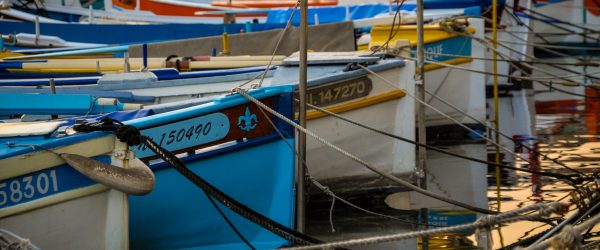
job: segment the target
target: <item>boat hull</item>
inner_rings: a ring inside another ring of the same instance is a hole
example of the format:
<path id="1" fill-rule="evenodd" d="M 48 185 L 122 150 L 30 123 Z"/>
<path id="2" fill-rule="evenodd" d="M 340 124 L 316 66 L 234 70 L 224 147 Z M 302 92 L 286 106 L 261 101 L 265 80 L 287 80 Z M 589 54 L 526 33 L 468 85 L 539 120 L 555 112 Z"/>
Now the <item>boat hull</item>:
<path id="1" fill-rule="evenodd" d="M 309 112 L 308 119 L 308 128 L 317 133 L 326 140 L 364 160 L 384 172 L 399 176 L 406 175 L 413 172 L 415 161 L 414 146 L 340 120 L 332 116 L 312 117 Z M 414 100 L 406 96 L 394 96 L 397 90 L 389 86 L 379 78 L 371 75 L 367 77 L 372 81 L 373 91 L 362 100 L 373 100 L 350 110 L 338 113 L 356 122 L 370 126 L 380 130 L 414 140 L 415 119 L 414 112 Z M 383 180 L 379 175 L 335 151 L 312 138 L 307 141 L 308 158 L 307 163 L 309 171 L 313 177 L 339 192 L 354 192 L 360 186 L 361 192 L 373 188 L 389 187 L 390 183 Z M 411 71 L 415 69 L 408 63 L 406 67 L 389 69 L 377 73 L 395 83 L 409 94 L 414 95 L 414 82 Z M 383 96 L 389 96 L 390 100 L 379 102 L 373 102 Z M 349 105 L 343 103 L 339 106 Z"/>
<path id="2" fill-rule="evenodd" d="M 217 211 L 210 203 L 203 191 L 187 180 L 175 170 L 169 167 L 158 166 L 154 169 L 157 180 L 155 188 L 148 196 L 138 197 L 130 196 L 130 244 L 131 249 L 198 248 L 225 249 L 243 249 L 248 248 L 224 221 Z M 294 154 L 287 144 L 294 145 L 294 139 L 284 141 L 278 140 L 251 147 L 243 148 L 233 152 L 210 157 L 201 154 L 189 157 L 183 160 L 187 167 L 230 196 L 258 212 L 288 227 L 294 227 L 294 197 L 293 188 L 294 170 L 293 166 Z M 258 249 L 271 249 L 287 245 L 286 241 L 238 215 L 219 203 L 220 208 L 240 233 Z"/>

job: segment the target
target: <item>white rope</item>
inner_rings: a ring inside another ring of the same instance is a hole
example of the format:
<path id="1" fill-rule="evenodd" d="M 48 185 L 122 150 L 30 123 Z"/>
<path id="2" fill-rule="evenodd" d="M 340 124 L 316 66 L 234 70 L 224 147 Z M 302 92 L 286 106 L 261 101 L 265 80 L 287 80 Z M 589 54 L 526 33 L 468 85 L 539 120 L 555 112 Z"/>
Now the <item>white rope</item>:
<path id="1" fill-rule="evenodd" d="M 578 248 L 570 248 L 571 244 L 579 244 L 574 246 L 580 246 L 581 242 L 581 234 L 586 230 L 594 226 L 600 222 L 600 214 L 598 214 L 593 217 L 582 223 L 576 226 L 566 227 L 557 235 L 538 244 L 533 246 L 529 246 L 526 250 L 540 250 L 549 248 L 550 246 L 555 247 L 562 247 L 559 249 L 580 249 Z M 567 248 L 561 248 L 565 246 Z"/>
<path id="2" fill-rule="evenodd" d="M 326 194 L 353 208 L 366 213 L 384 218 L 395 220 L 403 223 L 414 224 L 420 225 L 419 223 L 401 219 L 396 217 L 392 216 L 371 211 L 354 204 L 342 198 L 337 195 L 328 187 L 324 185 L 318 181 L 310 174 L 309 167 L 302 158 L 302 162 L 306 167 L 306 175 L 309 180 L 319 189 Z M 263 108 L 258 108 L 282 139 L 286 138 L 283 134 L 272 121 L 267 115 Z M 297 158 L 299 154 L 287 140 L 284 141 Z M 429 226 L 440 227 L 444 226 L 432 225 L 427 225 Z"/>
<path id="3" fill-rule="evenodd" d="M 261 86 L 265 78 L 269 71 L 273 61 L 276 53 L 279 48 L 280 44 L 283 39 L 284 35 L 291 26 L 292 19 L 297 10 L 298 7 L 300 2 L 298 1 L 297 1 L 289 18 L 283 30 L 279 33 L 279 37 L 277 42 L 273 50 L 271 57 L 267 66 L 263 72 L 257 75 L 251 79 L 239 85 L 238 87 L 242 87 L 251 82 L 255 80 L 259 77 L 261 77 L 260 82 L 259 80 L 258 86 Z"/>
<path id="4" fill-rule="evenodd" d="M 33 244 L 29 239 L 25 238 L 23 238 L 9 231 L 4 229 L 0 229 L 0 239 L 4 239 L 4 240 L 7 245 L 3 245 L 3 241 L 0 241 L 0 248 L 5 249 L 22 249 L 35 250 L 39 250 L 40 248 Z M 9 236 L 15 240 L 14 242 L 6 238 L 5 235 Z"/>
<path id="5" fill-rule="evenodd" d="M 406 95 L 412 98 L 418 102 L 424 105 L 443 116 L 452 121 L 458 125 L 471 132 L 475 134 L 480 134 L 480 133 L 470 128 L 459 121 L 429 104 L 421 100 L 415 96 L 407 92 L 406 91 Z M 522 160 L 531 164 L 532 163 L 519 154 L 517 154 L 510 149 L 500 144 L 493 141 L 485 136 L 481 135 L 481 138 L 494 145 L 499 147 L 508 153 Z M 358 66 L 382 80 L 389 85 L 400 90 L 401 88 L 394 84 L 392 82 L 368 68 L 358 64 Z"/>
<path id="6" fill-rule="evenodd" d="M 482 39 L 474 36 L 471 34 L 464 31 L 464 27 L 459 27 L 463 29 L 462 32 L 457 31 L 448 26 L 441 23 L 440 25 L 445 31 L 463 36 L 465 36 L 477 41 L 483 46 L 494 51 L 504 58 L 508 57 L 509 58 L 519 61 L 500 51 L 490 44 L 490 38 Z M 538 70 L 556 78 L 562 79 L 568 82 L 572 82 L 574 84 L 578 84 L 585 85 L 562 77 L 540 68 L 534 66 L 527 63 L 523 62 L 523 64 L 532 69 Z M 513 52 L 521 55 L 531 60 L 535 60 L 536 58 L 528 55 L 517 50 L 509 46 L 499 43 L 503 47 L 504 47 Z M 539 81 L 534 78 L 527 79 L 522 77 L 514 76 L 504 76 L 509 77 L 520 79 Z M 553 67 L 563 70 L 565 70 L 564 68 L 553 65 Z M 588 73 L 583 73 L 584 76 L 590 77 Z M 517 38 L 527 42 L 521 38 L 514 36 Z M 451 22 L 454 24 L 458 24 L 458 22 Z"/>
<path id="7" fill-rule="evenodd" d="M 594 84 L 596 83 L 588 84 L 584 84 L 568 79 L 563 79 L 565 82 L 560 82 L 549 80 L 547 79 L 553 79 L 558 78 L 562 79 L 562 77 L 557 76 L 545 77 L 534 77 L 520 76 L 501 74 L 497 74 L 498 76 L 523 80 L 527 80 L 551 84 L 558 84 L 566 86 L 600 86 L 600 84 Z M 444 67 L 456 69 L 486 75 L 492 75 L 494 74 L 486 71 L 476 70 L 456 65 L 444 63 L 439 61 L 425 60 L 426 63 L 443 66 Z M 415 58 L 398 55 L 395 56 L 409 60 L 413 61 L 417 60 Z M 516 68 L 527 75 L 533 75 L 525 72 L 520 68 Z M 585 76 L 585 74 L 580 74 L 579 76 Z M 525 65 L 528 67 L 534 67 L 529 65 Z M 507 61 L 510 63 L 514 63 L 515 62 Z M 575 75 L 571 76 L 575 78 Z M 504 56 L 498 54 L 502 57 Z"/>
<path id="8" fill-rule="evenodd" d="M 600 240 L 595 240 L 597 241 L 594 241 L 583 246 L 582 245 L 582 250 L 588 250 L 599 249 L 596 247 L 600 246 Z"/>
<path id="9" fill-rule="evenodd" d="M 509 223 L 519 221 L 524 219 L 518 215 L 522 213 L 533 210 L 537 210 L 543 207 L 556 209 L 557 211 L 562 210 L 565 205 L 555 202 L 551 203 L 539 203 L 526 207 L 506 212 L 501 214 L 484 216 L 473 223 L 465 224 L 456 226 L 412 232 L 394 234 L 383 236 L 377 236 L 351 240 L 304 246 L 285 248 L 283 249 L 298 250 L 321 249 L 331 249 L 335 248 L 365 245 L 370 245 L 380 243 L 402 240 L 439 234 L 483 228 L 503 223 Z"/>
<path id="10" fill-rule="evenodd" d="M 600 48 L 594 47 L 589 47 L 571 46 L 559 45 L 547 44 L 539 43 L 525 42 L 521 42 L 506 40 L 498 40 L 498 42 L 500 42 L 519 45 L 524 45 L 540 47 L 551 48 L 562 49 L 583 50 L 597 51 L 600 50 Z"/>
<path id="11" fill-rule="evenodd" d="M 288 118 L 277 112 L 253 97 L 249 95 L 246 91 L 240 88 L 235 88 L 233 91 L 242 95 L 252 102 L 287 123 L 294 127 L 299 131 L 308 135 L 314 138 L 318 141 L 340 153 L 358 163 L 377 174 L 390 180 L 398 184 L 406 187 L 414 191 L 438 200 L 470 210 L 488 214 L 496 212 L 485 209 L 476 207 L 457 201 L 448 198 L 444 196 L 433 193 L 423 189 L 393 175 L 380 170 L 374 167 L 369 163 L 342 149 L 321 137 L 316 134 L 315 133 L 300 126 Z"/>

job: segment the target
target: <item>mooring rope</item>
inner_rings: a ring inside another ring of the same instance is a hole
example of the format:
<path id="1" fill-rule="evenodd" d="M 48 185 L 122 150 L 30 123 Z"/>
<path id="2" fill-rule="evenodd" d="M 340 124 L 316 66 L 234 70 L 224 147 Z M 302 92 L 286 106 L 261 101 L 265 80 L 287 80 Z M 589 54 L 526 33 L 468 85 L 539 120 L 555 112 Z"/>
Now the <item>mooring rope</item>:
<path id="1" fill-rule="evenodd" d="M 537 64 L 552 65 L 575 66 L 579 66 L 600 67 L 600 63 L 588 62 L 574 63 L 552 62 L 547 62 L 538 60 L 532 61 L 519 60 L 501 59 L 497 59 L 497 61 L 506 62 L 515 62 L 522 63 Z M 476 60 L 491 61 L 494 59 L 484 57 L 477 57 L 464 55 L 452 54 L 443 53 L 429 52 L 425 52 L 425 54 L 439 56 L 453 57 L 460 58 L 464 58 Z"/>
<path id="2" fill-rule="evenodd" d="M 582 223 L 578 225 L 565 227 L 559 234 L 553 237 L 538 244 L 524 248 L 530 250 L 541 250 L 546 249 L 552 246 L 554 249 L 558 249 L 562 250 L 567 249 L 579 249 L 581 246 L 581 234 L 586 230 L 594 226 L 600 222 L 600 214 L 596 214 L 596 215 Z"/>
<path id="3" fill-rule="evenodd" d="M 297 1 L 288 20 L 287 19 L 286 25 L 283 30 L 279 32 L 279 36 L 275 46 L 274 45 L 273 51 L 266 69 L 261 73 L 246 81 L 238 86 L 238 87 L 242 87 L 251 82 L 261 77 L 260 82 L 259 80 L 258 86 L 261 86 L 265 78 L 269 71 L 273 61 L 281 42 L 282 42 L 284 35 L 291 26 L 292 28 L 292 20 L 296 12 L 299 5 L 300 1 Z"/>
<path id="4" fill-rule="evenodd" d="M 414 191 L 438 200 L 446 202 L 469 210 L 487 214 L 495 214 L 495 212 L 490 210 L 476 207 L 457 201 L 448 198 L 428 191 L 420 188 L 407 181 L 399 178 L 389 173 L 387 173 L 376 168 L 369 163 L 346 151 L 319 136 L 311 131 L 300 126 L 288 118 L 275 111 L 266 105 L 250 95 L 244 90 L 240 88 L 235 88 L 233 91 L 240 94 L 249 100 L 283 121 L 291 125 L 299 131 L 308 135 L 314 138 L 318 141 L 356 162 L 362 165 L 373 172 L 398 184 L 406 187 Z"/>
<path id="5" fill-rule="evenodd" d="M 324 193 L 332 197 L 349 206 L 365 213 L 377 216 L 384 218 L 395 220 L 403 223 L 415 225 L 425 225 L 435 227 L 445 227 L 439 225 L 425 224 L 417 222 L 410 221 L 402 219 L 389 215 L 379 213 L 368 210 L 359 206 L 340 197 L 336 194 L 327 186 L 321 183 L 313 177 L 310 173 L 308 165 L 304 159 L 302 159 L 302 163 L 306 168 L 307 173 L 306 174 L 307 179 L 311 181 L 314 185 Z M 276 132 L 279 134 L 280 138 L 285 139 L 285 137 L 278 127 L 274 124 L 272 120 L 267 114 L 265 110 L 260 107 L 258 108 Z M 297 158 L 300 153 L 286 140 L 284 140 L 285 143 Z"/>
<path id="6" fill-rule="evenodd" d="M 484 228 L 499 224 L 520 221 L 525 218 L 519 215 L 524 212 L 535 210 L 541 211 L 539 216 L 546 216 L 551 213 L 563 211 L 565 206 L 564 204 L 556 203 L 540 203 L 518 209 L 495 215 L 489 215 L 479 218 L 476 222 L 467 224 L 427 230 L 404 233 L 393 234 L 385 236 L 379 236 L 348 240 L 307 246 L 284 248 L 290 250 L 330 249 L 341 247 L 362 246 L 388 242 L 397 241 L 414 238 L 446 233 Z"/>
<path id="7" fill-rule="evenodd" d="M 425 103 L 424 101 L 417 98 L 413 95 L 407 92 L 404 93 L 408 96 L 419 102 L 450 120 L 469 131 L 476 134 L 480 134 L 480 133 L 470 128 L 459 121 L 455 119 L 429 104 Z M 516 158 L 520 159 L 533 165 L 529 160 L 507 148 L 482 135 L 481 138 L 494 145 L 498 146 L 503 150 L 512 155 Z M 358 64 L 358 66 L 362 68 L 366 71 L 380 79 L 385 83 L 392 87 L 398 89 L 402 89 L 395 84 L 384 77 L 375 72 L 368 68 Z M 579 174 L 586 175 L 580 171 L 571 168 L 564 165 L 564 167 L 570 170 Z"/>
<path id="8" fill-rule="evenodd" d="M 456 31 L 451 28 L 446 28 L 447 32 L 455 33 L 456 34 L 469 37 L 480 42 L 484 46 L 497 52 L 501 57 L 506 58 L 506 57 L 511 58 L 511 57 L 501 52 L 489 45 L 488 41 L 473 36 L 465 32 L 460 32 Z M 517 79 L 522 79 L 535 81 L 545 86 L 551 87 L 554 84 L 559 84 L 552 81 L 545 81 L 549 84 L 545 84 L 544 81 L 534 78 L 530 77 L 514 76 L 504 75 L 499 75 L 502 76 L 509 77 Z M 557 91 L 572 95 L 577 96 L 596 99 L 600 97 L 581 94 L 575 93 L 557 88 L 553 88 Z M 552 73 L 534 66 L 532 65 L 524 64 L 529 68 L 537 70 L 560 79 L 562 79 L 560 76 L 555 75 Z M 564 79 L 566 81 L 572 83 L 566 86 L 583 86 L 595 88 L 594 84 L 589 85 L 583 84 L 573 81 L 569 79 Z M 437 62 L 433 62 L 433 63 L 442 65 L 451 68 L 456 68 L 463 69 L 468 71 L 475 72 L 474 70 L 468 69 L 454 65 L 446 64 Z M 506 45 L 500 44 L 502 46 L 514 52 L 522 55 L 528 58 L 532 58 L 531 57 Z M 552 67 L 556 67 L 563 70 L 568 71 L 570 70 L 555 65 Z M 477 71 L 477 73 L 486 74 L 490 74 L 489 72 L 481 71 Z M 520 67 L 517 67 L 518 70 L 523 71 Z M 525 74 L 530 75 L 526 71 Z"/>
<path id="9" fill-rule="evenodd" d="M 526 168 L 519 168 L 504 164 L 475 158 L 448 151 L 441 148 L 422 143 L 412 140 L 403 137 L 398 135 L 386 132 L 351 119 L 316 106 L 311 104 L 307 104 L 307 106 L 318 111 L 355 125 L 372 131 L 388 137 L 392 138 L 425 148 L 431 150 L 444 154 L 463 159 L 488 165 L 492 166 L 496 166 L 501 168 L 508 169 L 546 176 L 551 177 L 562 180 L 572 183 L 581 183 L 583 180 L 575 180 L 571 178 L 573 177 L 557 173 L 531 170 Z"/>
<path id="10" fill-rule="evenodd" d="M 440 25 L 443 29 L 450 33 L 468 37 L 477 41 L 485 47 L 494 51 L 503 58 L 507 57 L 511 58 L 510 56 L 505 54 L 492 46 L 488 43 L 492 38 L 486 37 L 487 40 L 476 37 L 469 33 L 464 31 L 465 27 L 460 26 L 455 28 L 456 24 L 452 27 L 442 24 L 448 23 L 448 19 L 449 21 L 456 20 L 456 18 L 446 18 L 445 22 L 441 22 Z M 592 76 L 587 73 L 583 73 L 567 68 L 554 64 L 555 65 L 550 64 L 551 67 L 555 68 L 572 73 L 584 75 L 589 78 L 597 78 L 599 77 Z M 501 46 L 511 51 L 531 60 L 535 60 L 538 59 L 515 49 L 509 46 L 500 43 Z M 562 78 L 562 77 L 537 67 L 527 64 L 528 67 L 545 73 L 552 76 L 556 78 L 563 79 L 569 82 L 574 82 L 571 80 Z M 562 53 L 556 52 L 548 48 L 540 47 L 540 49 L 551 52 L 555 54 L 564 56 L 569 57 L 573 57 L 569 55 Z M 512 36 L 524 42 L 529 42 L 524 39 L 509 33 Z M 574 57 L 582 63 L 588 62 L 585 60 Z M 521 60 L 513 59 L 514 60 L 521 61 L 521 63 L 526 63 Z M 530 29 L 526 24 L 522 24 L 524 25 Z M 457 22 L 450 22 L 455 24 Z M 512 78 L 518 78 L 517 76 Z"/>
<path id="11" fill-rule="evenodd" d="M 284 239 L 296 244 L 304 245 L 322 242 L 321 241 L 291 229 L 265 216 L 233 198 L 228 195 L 205 180 L 200 176 L 188 169 L 186 165 L 176 156 L 171 152 L 163 148 L 147 136 L 142 136 L 137 128 L 130 125 L 125 125 L 118 121 L 107 117 L 98 122 L 85 124 L 78 124 L 73 127 L 75 131 L 82 132 L 105 131 L 115 132 L 118 139 L 130 145 L 138 145 L 142 143 L 146 146 L 164 161 L 170 165 L 183 176 L 201 189 L 205 193 L 236 213 L 259 226 L 266 229 Z"/>
<path id="12" fill-rule="evenodd" d="M 484 39 L 476 37 L 469 33 L 464 31 L 465 27 L 451 27 L 447 25 L 441 25 L 449 22 L 443 22 L 440 26 L 447 32 L 463 36 L 468 37 L 479 42 L 483 46 L 487 48 L 492 50 L 505 59 L 507 57 L 516 60 L 509 55 L 505 54 L 490 44 L 491 38 L 487 37 Z M 525 63 L 526 66 L 532 69 L 534 69 L 547 74 L 555 78 L 563 79 L 568 82 L 576 83 L 576 82 L 554 74 L 546 70 Z M 500 43 L 499 45 L 513 52 L 531 60 L 536 60 L 537 58 L 533 57 L 504 44 Z M 549 65 L 555 68 L 563 70 L 569 72 L 584 75 L 588 77 L 595 78 L 595 76 L 590 76 L 589 74 L 585 73 L 578 72 L 561 66 L 555 65 Z M 535 78 L 525 79 L 526 80 L 532 80 L 537 81 Z M 518 79 L 523 77 L 512 76 Z M 516 37 L 519 39 L 523 40 L 522 38 Z M 453 18 L 448 20 L 454 20 Z"/>

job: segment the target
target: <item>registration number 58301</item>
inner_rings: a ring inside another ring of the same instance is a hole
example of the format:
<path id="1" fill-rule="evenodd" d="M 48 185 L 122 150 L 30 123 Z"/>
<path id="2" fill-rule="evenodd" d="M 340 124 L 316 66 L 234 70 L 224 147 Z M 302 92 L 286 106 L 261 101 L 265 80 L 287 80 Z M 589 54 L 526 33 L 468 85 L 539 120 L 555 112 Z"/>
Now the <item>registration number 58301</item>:
<path id="1" fill-rule="evenodd" d="M 0 207 L 15 205 L 19 203 L 26 202 L 39 196 L 44 196 L 50 193 L 59 192 L 56 172 L 55 168 L 50 170 L 37 172 L 29 175 L 13 178 L 0 183 Z"/>

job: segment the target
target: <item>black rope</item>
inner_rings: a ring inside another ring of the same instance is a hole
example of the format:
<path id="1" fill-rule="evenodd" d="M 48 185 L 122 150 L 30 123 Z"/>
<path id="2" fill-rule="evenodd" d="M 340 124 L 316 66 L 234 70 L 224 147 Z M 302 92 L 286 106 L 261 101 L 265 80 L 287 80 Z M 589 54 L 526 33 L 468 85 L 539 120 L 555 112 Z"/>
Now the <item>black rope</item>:
<path id="1" fill-rule="evenodd" d="M 255 250 L 257 249 L 248 241 L 228 218 L 224 213 L 220 207 L 216 204 L 212 197 L 205 192 L 203 192 L 206 196 L 207 198 L 226 222 L 229 226 L 234 232 L 250 249 Z"/>
<path id="2" fill-rule="evenodd" d="M 400 14 L 401 7 L 402 7 L 405 1 L 406 0 L 400 0 L 396 2 L 396 8 L 397 8 L 392 21 L 392 25 L 390 31 L 387 41 L 378 48 L 377 49 L 373 51 L 373 54 L 379 51 L 389 48 L 389 44 L 399 31 L 402 24 L 402 17 Z M 398 29 L 394 30 L 395 26 L 396 18 L 398 18 Z"/>
<path id="3" fill-rule="evenodd" d="M 321 241 L 296 231 L 285 226 L 261 214 L 229 196 L 217 188 L 213 186 L 201 177 L 187 168 L 184 163 L 171 152 L 161 147 L 150 138 L 146 136 L 142 136 L 137 128 L 129 125 L 125 125 L 116 120 L 106 117 L 99 122 L 90 124 L 80 124 L 73 127 L 77 132 L 108 131 L 114 131 L 119 140 L 130 145 L 137 145 L 142 143 L 152 150 L 158 156 L 164 161 L 169 164 L 182 175 L 204 191 L 205 193 L 241 216 L 283 238 L 295 244 L 306 245 L 323 242 Z"/>
<path id="4" fill-rule="evenodd" d="M 571 175 L 567 175 L 556 173 L 531 170 L 523 168 L 517 168 L 512 166 L 494 162 L 479 159 L 454 153 L 437 147 L 425 144 L 412 140 L 390 133 L 353 121 L 347 118 L 320 108 L 311 104 L 307 104 L 308 106 L 326 114 L 330 115 L 347 122 L 364 128 L 381 134 L 392 138 L 413 144 L 422 147 L 436 151 L 444 154 L 471 161 L 485 164 L 501 168 L 514 170 L 519 171 L 551 177 L 566 181 L 573 184 L 579 184 L 586 180 L 583 178 L 574 178 L 578 174 Z"/>

